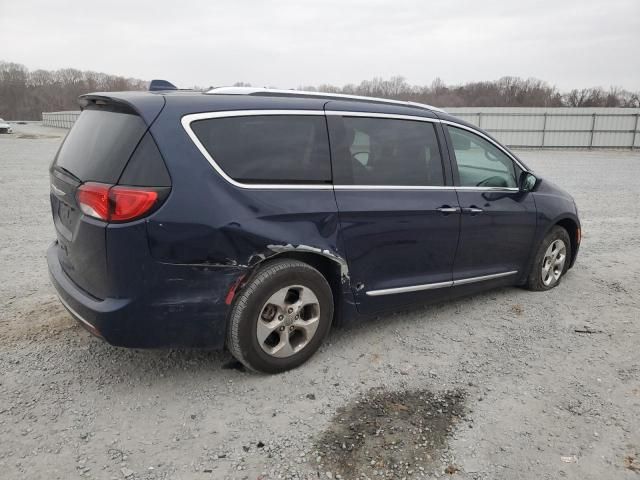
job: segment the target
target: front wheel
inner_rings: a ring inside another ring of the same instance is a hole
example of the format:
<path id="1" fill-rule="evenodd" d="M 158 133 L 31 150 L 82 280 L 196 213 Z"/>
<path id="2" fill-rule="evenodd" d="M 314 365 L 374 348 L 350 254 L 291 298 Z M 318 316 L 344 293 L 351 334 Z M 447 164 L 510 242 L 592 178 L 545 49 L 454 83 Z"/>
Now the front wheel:
<path id="1" fill-rule="evenodd" d="M 558 285 L 562 277 L 568 268 L 571 255 L 571 245 L 568 233 L 564 228 L 555 225 L 545 237 L 540 246 L 537 253 L 530 273 L 527 282 L 527 288 L 536 291 L 543 291 L 548 290 Z"/>
<path id="2" fill-rule="evenodd" d="M 227 338 L 227 346 L 234 357 L 250 369 L 267 373 L 277 373 L 297 367 L 310 358 L 320 346 L 331 326 L 333 315 L 333 298 L 331 288 L 322 274 L 308 264 L 294 260 L 279 260 L 267 264 L 254 275 L 237 296 L 230 314 Z"/>

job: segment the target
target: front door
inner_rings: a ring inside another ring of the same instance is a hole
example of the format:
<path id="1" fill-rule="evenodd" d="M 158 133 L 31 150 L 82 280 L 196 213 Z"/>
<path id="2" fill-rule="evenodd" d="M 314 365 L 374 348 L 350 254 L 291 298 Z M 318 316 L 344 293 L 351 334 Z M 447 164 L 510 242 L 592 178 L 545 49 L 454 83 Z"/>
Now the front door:
<path id="1" fill-rule="evenodd" d="M 519 192 L 518 179 L 522 169 L 508 155 L 487 139 L 467 129 L 448 126 L 449 138 L 455 160 L 453 164 L 459 203 L 462 211 L 459 247 L 456 255 L 453 274 L 454 280 L 463 283 L 482 279 L 481 277 L 498 278 L 502 276 L 516 279 L 526 266 L 536 227 L 536 210 L 533 196 L 529 193 Z"/>
<path id="2" fill-rule="evenodd" d="M 444 142 L 443 136 L 437 134 L 438 125 L 431 118 L 417 119 L 371 117 L 327 110 L 331 146 L 335 191 L 341 226 L 341 237 L 348 259 L 351 283 L 359 310 L 365 313 L 423 300 L 451 283 L 453 262 L 457 245 L 460 219 L 457 196 L 445 171 L 439 145 Z"/>

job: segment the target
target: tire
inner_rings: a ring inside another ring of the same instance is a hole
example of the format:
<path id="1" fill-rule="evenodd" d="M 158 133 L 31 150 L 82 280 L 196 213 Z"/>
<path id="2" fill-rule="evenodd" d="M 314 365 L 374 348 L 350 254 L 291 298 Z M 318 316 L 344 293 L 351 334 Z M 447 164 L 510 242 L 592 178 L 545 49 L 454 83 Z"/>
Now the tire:
<path id="1" fill-rule="evenodd" d="M 526 283 L 526 288 L 533 291 L 545 291 L 557 286 L 569 267 L 572 252 L 570 239 L 567 231 L 563 228 L 555 225 L 544 238 L 539 247 Z M 559 263 L 561 256 L 563 256 L 562 262 Z"/>
<path id="2" fill-rule="evenodd" d="M 266 373 L 277 373 L 296 368 L 310 358 L 318 349 L 329 332 L 333 318 L 334 308 L 332 291 L 326 279 L 319 271 L 307 264 L 296 260 L 277 260 L 268 263 L 257 272 L 237 295 L 230 313 L 227 331 L 227 347 L 233 356 L 251 370 Z"/>

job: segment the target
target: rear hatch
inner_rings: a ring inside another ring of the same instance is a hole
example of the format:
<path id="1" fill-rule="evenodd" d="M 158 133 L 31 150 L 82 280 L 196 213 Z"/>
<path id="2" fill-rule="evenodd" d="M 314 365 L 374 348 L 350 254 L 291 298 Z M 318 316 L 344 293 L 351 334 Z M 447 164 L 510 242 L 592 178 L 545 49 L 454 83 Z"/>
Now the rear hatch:
<path id="1" fill-rule="evenodd" d="M 157 177 L 158 168 L 164 171 L 164 183 L 170 183 L 164 164 L 150 135 L 145 120 L 128 106 L 104 101 L 91 102 L 83 111 L 65 139 L 52 164 L 50 171 L 52 213 L 58 241 L 58 256 L 63 270 L 76 285 L 95 298 L 104 299 L 113 292 L 109 282 L 106 247 L 108 219 L 102 219 L 78 201 L 78 190 L 94 184 L 106 188 L 105 193 L 123 177 L 127 177 L 135 184 L 145 185 L 145 180 L 136 181 L 147 169 L 139 165 L 149 163 L 148 158 L 153 155 L 152 166 Z M 111 197 L 103 199 L 106 203 L 111 201 Z"/>

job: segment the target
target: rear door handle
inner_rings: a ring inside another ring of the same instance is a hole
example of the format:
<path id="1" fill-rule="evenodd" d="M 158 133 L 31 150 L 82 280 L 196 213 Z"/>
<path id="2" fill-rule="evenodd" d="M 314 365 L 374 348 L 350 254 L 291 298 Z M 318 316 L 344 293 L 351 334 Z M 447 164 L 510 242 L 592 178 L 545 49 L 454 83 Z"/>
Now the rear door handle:
<path id="1" fill-rule="evenodd" d="M 450 207 L 449 205 L 445 205 L 436 209 L 436 210 L 445 215 L 456 213 L 460 213 L 460 208 L 456 207 Z"/>
<path id="2" fill-rule="evenodd" d="M 474 215 L 484 212 L 484 210 L 480 208 L 473 206 L 470 207 L 462 208 L 462 212 Z"/>

